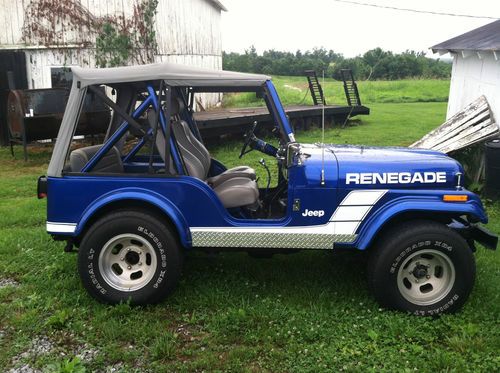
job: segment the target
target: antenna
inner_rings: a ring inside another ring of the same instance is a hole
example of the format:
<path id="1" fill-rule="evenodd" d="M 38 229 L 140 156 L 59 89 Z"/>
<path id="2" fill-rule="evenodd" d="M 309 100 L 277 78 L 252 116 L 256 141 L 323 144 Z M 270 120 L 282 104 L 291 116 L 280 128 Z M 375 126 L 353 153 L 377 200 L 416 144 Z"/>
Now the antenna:
<path id="1" fill-rule="evenodd" d="M 323 186 L 325 185 L 325 174 L 324 159 L 325 145 L 324 147 L 325 137 L 325 101 L 323 96 L 322 101 L 322 131 L 321 152 L 322 159 L 321 168 L 321 174 L 320 185 Z M 324 88 L 325 76 L 324 69 L 322 72 L 322 84 Z"/>

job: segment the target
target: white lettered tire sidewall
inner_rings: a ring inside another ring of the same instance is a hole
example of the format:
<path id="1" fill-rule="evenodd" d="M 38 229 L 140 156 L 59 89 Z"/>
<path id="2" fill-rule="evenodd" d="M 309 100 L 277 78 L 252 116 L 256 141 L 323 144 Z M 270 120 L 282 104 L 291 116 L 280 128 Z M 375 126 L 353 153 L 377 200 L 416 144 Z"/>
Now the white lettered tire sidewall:
<path id="1" fill-rule="evenodd" d="M 370 287 L 378 301 L 385 307 L 407 311 L 416 315 L 431 316 L 456 311 L 465 303 L 472 289 L 475 278 L 475 262 L 473 254 L 467 243 L 460 235 L 443 224 L 431 222 L 423 222 L 419 223 L 405 224 L 400 225 L 386 234 L 375 247 L 368 269 Z M 407 300 L 398 286 L 398 273 L 406 260 L 421 252 L 434 252 L 441 255 L 444 260 L 448 259 L 452 264 L 454 273 L 453 283 L 448 291 L 444 291 L 442 296 L 437 298 L 435 302 L 430 304 L 417 304 Z"/>
<path id="2" fill-rule="evenodd" d="M 177 239 L 166 225 L 155 216 L 140 212 L 132 211 L 120 211 L 106 216 L 94 223 L 85 235 L 79 249 L 78 268 L 83 285 L 93 297 L 102 302 L 114 304 L 126 301 L 139 305 L 157 303 L 166 297 L 175 287 L 180 277 L 181 263 L 180 246 Z M 115 288 L 106 280 L 101 272 L 99 264 L 100 254 L 107 242 L 114 237 L 128 234 L 140 237 L 148 242 L 156 257 L 156 267 L 150 280 L 137 290 L 123 291 Z"/>

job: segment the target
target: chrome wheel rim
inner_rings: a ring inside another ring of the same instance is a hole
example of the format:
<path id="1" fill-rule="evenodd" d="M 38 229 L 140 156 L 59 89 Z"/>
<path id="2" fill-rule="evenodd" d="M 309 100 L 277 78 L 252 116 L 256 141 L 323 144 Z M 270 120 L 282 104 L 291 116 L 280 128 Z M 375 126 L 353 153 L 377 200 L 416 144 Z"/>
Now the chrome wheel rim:
<path id="1" fill-rule="evenodd" d="M 414 304 L 423 306 L 435 304 L 447 296 L 454 284 L 455 280 L 455 268 L 449 257 L 443 253 L 439 251 L 431 249 L 423 249 L 414 253 L 405 260 L 398 270 L 397 281 L 398 288 L 402 296 L 408 301 Z"/>
<path id="2" fill-rule="evenodd" d="M 129 292 L 139 290 L 148 284 L 153 277 L 155 273 L 157 265 L 157 256 L 151 244 L 143 237 L 133 234 L 123 234 L 111 238 L 103 247 L 99 255 L 98 265 L 100 273 L 107 284 L 116 290 Z"/>

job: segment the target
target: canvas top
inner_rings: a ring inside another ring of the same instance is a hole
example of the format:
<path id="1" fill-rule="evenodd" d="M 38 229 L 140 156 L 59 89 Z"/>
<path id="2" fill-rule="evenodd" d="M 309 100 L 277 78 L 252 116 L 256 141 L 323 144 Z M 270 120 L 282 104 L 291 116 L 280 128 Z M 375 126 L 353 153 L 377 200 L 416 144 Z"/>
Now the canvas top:
<path id="1" fill-rule="evenodd" d="M 103 84 L 111 85 L 121 83 L 152 81 L 165 80 L 169 86 L 192 87 L 255 87 L 260 86 L 272 78 L 265 75 L 216 70 L 170 63 L 157 63 L 153 64 L 108 68 L 90 68 L 72 67 L 74 81 L 80 82 L 79 87 L 83 88 L 90 85 Z"/>

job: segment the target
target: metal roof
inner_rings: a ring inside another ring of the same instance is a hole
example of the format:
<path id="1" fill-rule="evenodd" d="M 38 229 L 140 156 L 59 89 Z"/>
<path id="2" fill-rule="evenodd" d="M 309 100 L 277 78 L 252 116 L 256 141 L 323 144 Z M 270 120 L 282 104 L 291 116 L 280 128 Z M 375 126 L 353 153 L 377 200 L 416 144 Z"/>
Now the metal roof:
<path id="1" fill-rule="evenodd" d="M 141 82 L 146 81 L 165 80 L 170 86 L 195 87 L 256 87 L 260 86 L 272 78 L 268 76 L 264 75 L 244 73 L 203 68 L 170 63 L 157 63 L 153 64 L 108 68 L 83 68 L 76 66 L 72 68 L 74 80 L 78 81 L 81 88 L 89 85 L 100 84 L 106 84 L 110 85 L 122 83 Z"/>
<path id="2" fill-rule="evenodd" d="M 434 52 L 446 50 L 447 51 L 459 51 L 463 50 L 480 51 L 500 51 L 500 20 L 498 20 L 453 38 L 431 47 L 432 51 Z"/>
<path id="3" fill-rule="evenodd" d="M 216 0 L 207 0 L 212 3 L 223 11 L 227 11 L 227 9 L 220 1 Z"/>

